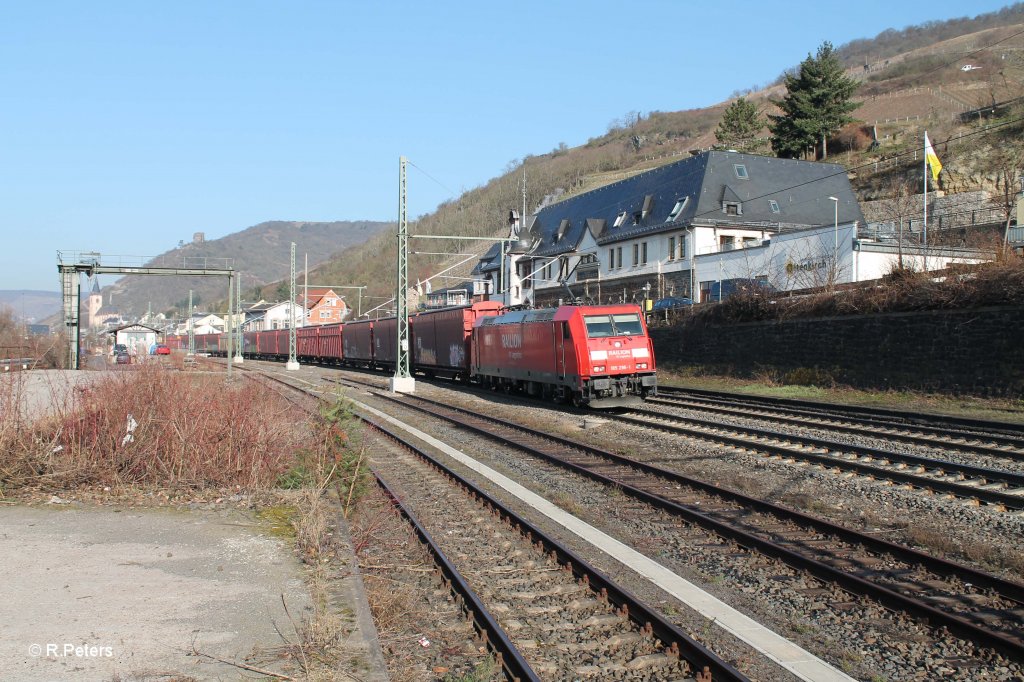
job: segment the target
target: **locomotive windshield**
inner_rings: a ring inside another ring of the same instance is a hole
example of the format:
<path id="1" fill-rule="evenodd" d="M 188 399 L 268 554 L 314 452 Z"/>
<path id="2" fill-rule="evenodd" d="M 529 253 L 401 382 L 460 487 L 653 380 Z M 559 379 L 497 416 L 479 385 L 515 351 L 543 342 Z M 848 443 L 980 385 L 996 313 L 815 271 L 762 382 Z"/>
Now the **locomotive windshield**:
<path id="1" fill-rule="evenodd" d="M 589 338 L 602 338 L 614 336 L 632 336 L 643 335 L 643 328 L 638 314 L 614 314 L 610 315 L 591 315 L 583 316 Z"/>

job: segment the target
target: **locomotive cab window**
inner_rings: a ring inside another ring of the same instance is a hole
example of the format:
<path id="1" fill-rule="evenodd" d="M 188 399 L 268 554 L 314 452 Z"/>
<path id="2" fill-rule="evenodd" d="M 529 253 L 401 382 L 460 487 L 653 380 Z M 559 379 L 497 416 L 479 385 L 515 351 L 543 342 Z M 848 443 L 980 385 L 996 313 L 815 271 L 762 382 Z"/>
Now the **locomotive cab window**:
<path id="1" fill-rule="evenodd" d="M 617 314 L 612 316 L 612 322 L 614 329 L 616 335 L 623 335 L 634 336 L 643 334 L 643 328 L 638 314 Z"/>
<path id="2" fill-rule="evenodd" d="M 584 316 L 588 338 L 603 338 L 615 336 L 631 336 L 644 334 L 642 324 L 638 314 L 617 314 L 613 315 L 600 315 Z"/>

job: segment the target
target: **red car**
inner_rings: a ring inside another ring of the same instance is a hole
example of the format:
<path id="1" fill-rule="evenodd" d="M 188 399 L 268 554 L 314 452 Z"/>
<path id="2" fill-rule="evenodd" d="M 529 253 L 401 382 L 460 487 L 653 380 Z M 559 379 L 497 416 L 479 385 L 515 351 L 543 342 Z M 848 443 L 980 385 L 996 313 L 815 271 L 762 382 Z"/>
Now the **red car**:
<path id="1" fill-rule="evenodd" d="M 161 344 L 156 345 L 155 355 L 171 355 L 171 350 L 167 345 Z"/>

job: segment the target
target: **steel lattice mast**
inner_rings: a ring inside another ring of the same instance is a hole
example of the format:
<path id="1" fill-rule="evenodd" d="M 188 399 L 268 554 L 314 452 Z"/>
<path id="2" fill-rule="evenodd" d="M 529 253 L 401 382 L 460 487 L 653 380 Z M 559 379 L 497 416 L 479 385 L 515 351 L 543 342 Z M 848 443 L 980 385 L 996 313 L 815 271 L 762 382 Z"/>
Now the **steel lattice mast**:
<path id="1" fill-rule="evenodd" d="M 410 372 L 408 311 L 407 304 L 408 276 L 408 247 L 406 157 L 400 156 L 399 194 L 399 211 L 397 241 L 397 277 L 395 299 L 396 303 L 397 349 L 395 375 L 391 382 L 391 390 L 398 392 L 413 392 L 415 383 Z"/>

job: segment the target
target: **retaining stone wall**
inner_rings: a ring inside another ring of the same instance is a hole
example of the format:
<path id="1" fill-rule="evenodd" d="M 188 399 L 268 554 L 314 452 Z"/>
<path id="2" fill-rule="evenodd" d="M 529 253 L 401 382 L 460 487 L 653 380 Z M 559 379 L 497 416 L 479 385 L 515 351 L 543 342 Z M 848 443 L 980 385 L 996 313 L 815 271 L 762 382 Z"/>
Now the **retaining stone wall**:
<path id="1" fill-rule="evenodd" d="M 1018 397 L 1024 396 L 1024 306 L 966 310 L 899 313 L 747 323 L 714 326 L 693 324 L 651 328 L 658 368 L 667 369 L 702 366 L 713 372 L 749 376 L 769 369 L 795 383 L 835 382 L 865 388 L 918 390 Z"/>

